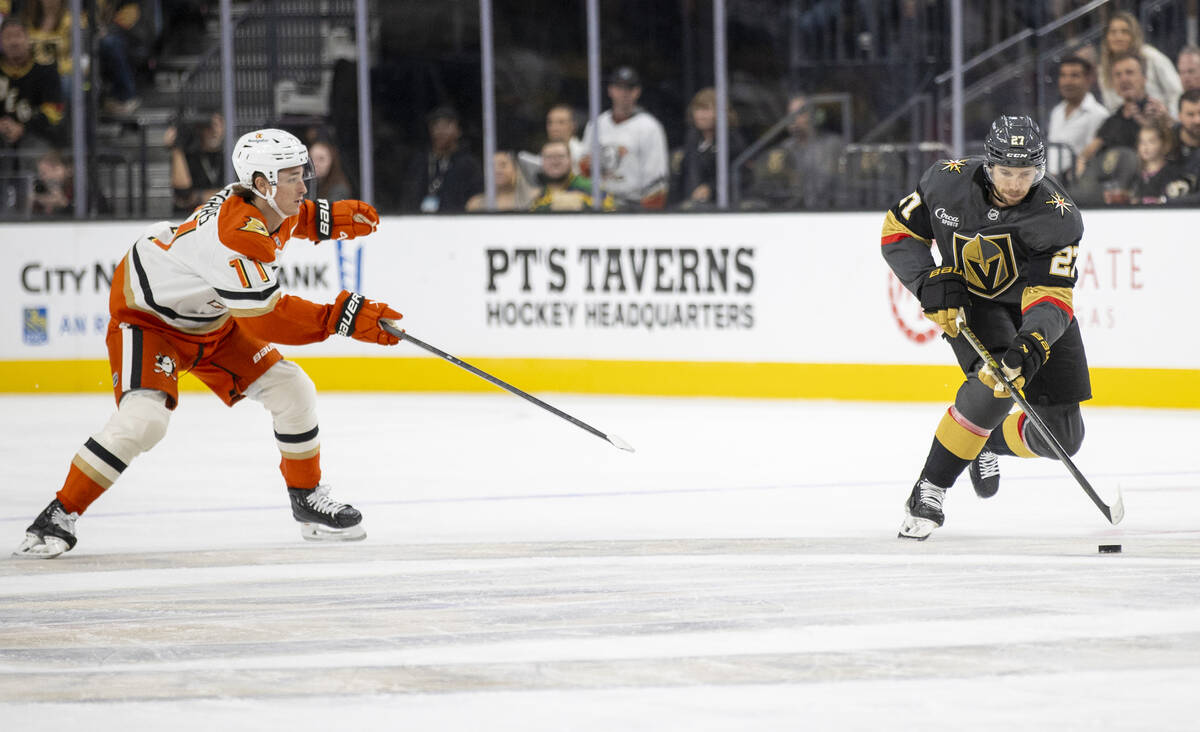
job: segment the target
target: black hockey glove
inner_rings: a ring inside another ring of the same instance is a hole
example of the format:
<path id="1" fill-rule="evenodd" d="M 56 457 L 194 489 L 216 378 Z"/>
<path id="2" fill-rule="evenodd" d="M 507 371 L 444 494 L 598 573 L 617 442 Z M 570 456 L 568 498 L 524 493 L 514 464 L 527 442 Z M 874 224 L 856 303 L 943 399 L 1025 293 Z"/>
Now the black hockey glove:
<path id="1" fill-rule="evenodd" d="M 1021 389 L 1032 380 L 1033 376 L 1048 359 L 1050 352 L 1050 345 L 1040 333 L 1033 331 L 1029 333 L 1019 333 L 1001 359 L 1000 364 L 1005 376 L 1016 388 Z M 1009 396 L 1008 388 L 994 375 L 989 367 L 984 367 L 979 374 L 980 381 L 993 389 L 993 395 L 999 398 Z"/>
<path id="2" fill-rule="evenodd" d="M 957 337 L 959 331 L 957 322 L 958 310 L 969 304 L 969 299 L 966 282 L 961 272 L 950 266 L 933 268 L 922 282 L 919 289 L 919 297 L 924 314 L 951 337 Z"/>

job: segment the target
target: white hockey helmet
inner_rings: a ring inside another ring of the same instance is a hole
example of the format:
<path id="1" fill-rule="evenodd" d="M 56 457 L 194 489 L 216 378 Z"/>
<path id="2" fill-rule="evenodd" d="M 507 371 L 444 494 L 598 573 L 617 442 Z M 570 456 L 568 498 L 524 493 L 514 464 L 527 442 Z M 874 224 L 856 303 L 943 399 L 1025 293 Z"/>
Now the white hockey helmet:
<path id="1" fill-rule="evenodd" d="M 278 174 L 280 170 L 304 165 L 304 180 L 311 180 L 315 175 L 309 160 L 308 148 L 295 136 L 283 130 L 267 128 L 248 133 L 240 137 L 234 147 L 232 158 L 233 165 L 239 183 L 253 190 L 253 181 L 256 173 L 262 174 L 271 186 L 272 196 L 278 183 Z"/>

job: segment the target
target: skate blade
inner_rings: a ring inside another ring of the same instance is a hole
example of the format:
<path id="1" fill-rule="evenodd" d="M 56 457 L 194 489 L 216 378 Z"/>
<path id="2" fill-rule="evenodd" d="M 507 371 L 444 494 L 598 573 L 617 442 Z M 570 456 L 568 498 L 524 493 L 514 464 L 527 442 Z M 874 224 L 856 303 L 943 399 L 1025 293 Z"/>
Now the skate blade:
<path id="1" fill-rule="evenodd" d="M 44 539 L 35 534 L 27 533 L 25 538 L 12 554 L 13 558 L 30 559 L 51 559 L 60 556 L 70 548 L 66 542 L 56 537 L 48 537 Z"/>
<path id="2" fill-rule="evenodd" d="M 366 534 L 361 524 L 340 529 L 327 526 L 322 524 L 304 522 L 300 524 L 302 538 L 308 541 L 358 541 L 366 538 Z"/>
<path id="3" fill-rule="evenodd" d="M 926 540 L 937 527 L 938 529 L 938 524 L 932 520 L 911 516 L 907 516 L 902 524 L 898 533 L 898 538 L 909 539 L 920 541 Z"/>

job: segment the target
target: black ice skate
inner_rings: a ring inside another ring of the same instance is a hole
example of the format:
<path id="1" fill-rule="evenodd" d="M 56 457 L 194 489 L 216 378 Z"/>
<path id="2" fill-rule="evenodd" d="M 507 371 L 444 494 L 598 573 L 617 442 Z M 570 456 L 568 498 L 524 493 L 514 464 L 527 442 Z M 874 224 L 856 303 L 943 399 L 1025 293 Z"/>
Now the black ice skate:
<path id="1" fill-rule="evenodd" d="M 935 485 L 922 477 L 914 486 L 905 506 L 906 515 L 899 532 L 898 537 L 919 540 L 925 540 L 937 528 L 943 525 L 944 517 L 942 506 L 946 489 Z"/>
<path id="2" fill-rule="evenodd" d="M 338 502 L 329 496 L 330 485 L 320 485 L 314 489 L 288 488 L 294 517 L 301 525 L 301 532 L 304 539 L 312 541 L 352 541 L 364 539 L 366 535 L 361 525 L 362 514 L 352 506 Z"/>
<path id="3" fill-rule="evenodd" d="M 75 534 L 75 523 L 79 516 L 77 513 L 68 513 L 60 502 L 56 498 L 41 513 L 27 529 L 26 537 L 13 553 L 14 557 L 34 559 L 49 559 L 59 556 L 74 547 L 77 542 Z"/>
<path id="4" fill-rule="evenodd" d="M 968 471 L 975 493 L 982 498 L 992 497 L 998 491 L 1000 479 L 1000 473 L 997 455 L 985 447 L 969 465 Z"/>

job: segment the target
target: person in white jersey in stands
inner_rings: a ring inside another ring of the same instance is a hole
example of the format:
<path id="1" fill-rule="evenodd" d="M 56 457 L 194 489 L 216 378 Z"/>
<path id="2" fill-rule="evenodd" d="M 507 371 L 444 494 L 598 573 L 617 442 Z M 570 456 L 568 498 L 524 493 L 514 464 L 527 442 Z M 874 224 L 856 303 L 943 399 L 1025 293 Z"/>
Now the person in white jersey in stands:
<path id="1" fill-rule="evenodd" d="M 640 78 L 636 70 L 628 66 L 621 66 L 609 76 L 608 93 L 613 106 L 597 118 L 601 158 L 598 176 L 592 171 L 591 148 L 594 131 L 591 122 L 585 129 L 583 140 L 584 157 L 581 161 L 581 169 L 601 186 L 603 194 L 611 195 L 622 210 L 662 210 L 666 205 L 669 179 L 667 139 L 661 123 L 651 114 L 637 105 L 642 90 Z"/>

